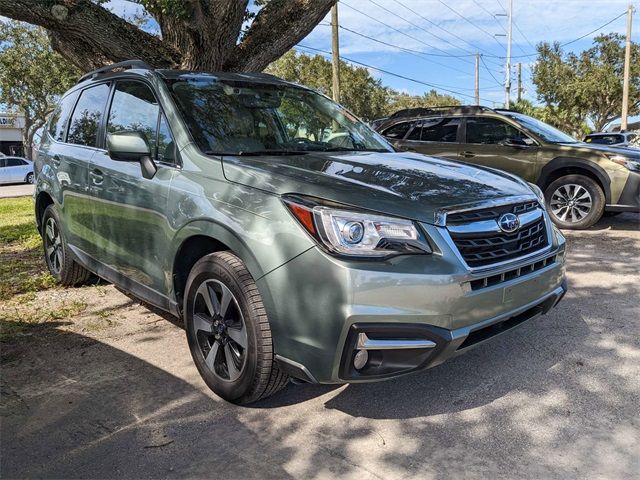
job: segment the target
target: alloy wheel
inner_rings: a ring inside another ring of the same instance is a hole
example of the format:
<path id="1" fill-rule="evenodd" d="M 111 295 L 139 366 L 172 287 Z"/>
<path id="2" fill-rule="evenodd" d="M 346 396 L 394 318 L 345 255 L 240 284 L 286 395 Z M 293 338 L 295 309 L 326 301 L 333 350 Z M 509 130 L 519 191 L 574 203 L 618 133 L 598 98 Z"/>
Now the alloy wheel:
<path id="1" fill-rule="evenodd" d="M 218 280 L 210 279 L 202 283 L 198 289 L 194 299 L 193 323 L 201 353 L 209 370 L 220 379 L 232 382 L 238 379 L 246 366 L 247 357 L 248 339 L 246 325 L 237 301 L 235 297 L 228 287 Z"/>
<path id="2" fill-rule="evenodd" d="M 46 255 L 52 274 L 56 275 L 60 274 L 64 258 L 63 253 L 62 241 L 59 228 L 54 218 L 51 217 L 46 220 L 45 228 L 44 243 Z"/>
<path id="3" fill-rule="evenodd" d="M 566 184 L 558 187 L 553 193 L 550 199 L 550 207 L 554 215 L 563 222 L 576 223 L 581 221 L 588 216 L 592 209 L 593 203 L 591 195 L 585 187 L 575 184 Z"/>

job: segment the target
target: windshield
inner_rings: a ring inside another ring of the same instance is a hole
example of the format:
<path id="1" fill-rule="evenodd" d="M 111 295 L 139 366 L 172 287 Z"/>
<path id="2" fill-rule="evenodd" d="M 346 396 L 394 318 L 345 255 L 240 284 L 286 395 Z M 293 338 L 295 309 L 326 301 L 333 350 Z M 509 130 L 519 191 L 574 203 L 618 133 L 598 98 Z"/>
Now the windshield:
<path id="1" fill-rule="evenodd" d="M 166 81 L 194 139 L 202 151 L 209 154 L 229 154 L 292 153 L 314 151 L 393 151 L 392 147 L 378 134 L 357 119 L 350 113 L 326 97 L 301 87 L 241 81 L 224 81 L 201 75 L 185 75 L 175 79 Z"/>
<path id="2" fill-rule="evenodd" d="M 552 126 L 532 117 L 523 114 L 512 112 L 500 112 L 520 123 L 524 127 L 544 140 L 553 143 L 578 143 L 575 139 Z"/>

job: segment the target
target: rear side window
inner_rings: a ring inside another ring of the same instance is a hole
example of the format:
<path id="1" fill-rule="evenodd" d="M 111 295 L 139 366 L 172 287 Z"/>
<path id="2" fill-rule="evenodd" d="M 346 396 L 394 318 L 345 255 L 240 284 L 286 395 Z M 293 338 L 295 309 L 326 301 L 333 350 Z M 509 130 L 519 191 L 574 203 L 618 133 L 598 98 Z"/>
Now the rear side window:
<path id="1" fill-rule="evenodd" d="M 410 128 L 412 124 L 411 122 L 402 122 L 393 126 L 386 130 L 383 134 L 386 137 L 393 139 L 403 139 L 407 133 Z"/>
<path id="2" fill-rule="evenodd" d="M 444 118 L 442 119 L 432 119 L 423 121 L 421 139 L 423 141 L 433 142 L 452 143 L 457 141 L 457 134 L 460 123 L 460 118 Z"/>
<path id="3" fill-rule="evenodd" d="M 523 134 L 516 128 L 498 119 L 478 117 L 476 118 L 468 118 L 466 126 L 466 142 L 476 144 L 499 144 L 511 139 L 518 139 L 523 138 Z"/>
<path id="4" fill-rule="evenodd" d="M 73 92 L 62 99 L 60 104 L 53 114 L 49 124 L 49 133 L 52 138 L 57 141 L 63 142 L 66 131 L 67 124 L 78 94 L 77 92 Z"/>
<path id="5" fill-rule="evenodd" d="M 73 144 L 84 145 L 93 147 L 97 146 L 98 131 L 109 93 L 109 87 L 106 83 L 83 90 L 72 115 L 67 138 L 67 142 Z"/>
<path id="6" fill-rule="evenodd" d="M 8 158 L 10 159 L 6 159 L 7 165 L 9 167 L 22 166 L 26 165 L 26 162 L 20 159 L 12 158 Z"/>

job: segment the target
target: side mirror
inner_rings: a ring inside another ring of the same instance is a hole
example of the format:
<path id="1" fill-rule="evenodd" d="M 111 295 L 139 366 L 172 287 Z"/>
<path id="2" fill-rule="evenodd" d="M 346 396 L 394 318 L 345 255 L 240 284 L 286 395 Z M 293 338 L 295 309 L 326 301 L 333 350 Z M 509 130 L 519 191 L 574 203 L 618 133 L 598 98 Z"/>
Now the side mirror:
<path id="1" fill-rule="evenodd" d="M 114 160 L 119 161 L 140 162 L 143 177 L 149 179 L 153 178 L 157 171 L 157 167 L 151 156 L 150 148 L 143 134 L 137 131 L 121 131 L 114 133 L 107 134 L 107 148 L 109 156 Z"/>
<path id="2" fill-rule="evenodd" d="M 530 145 L 523 140 L 522 138 L 517 137 L 513 137 L 503 141 L 501 145 L 514 148 L 528 148 Z"/>

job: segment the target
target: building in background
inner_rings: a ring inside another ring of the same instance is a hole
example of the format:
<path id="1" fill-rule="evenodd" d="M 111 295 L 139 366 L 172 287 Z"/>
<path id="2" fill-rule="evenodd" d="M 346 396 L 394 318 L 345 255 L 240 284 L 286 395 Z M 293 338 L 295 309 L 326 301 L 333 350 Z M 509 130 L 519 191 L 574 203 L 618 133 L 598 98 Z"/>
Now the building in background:
<path id="1" fill-rule="evenodd" d="M 0 112 L 0 153 L 11 156 L 24 156 L 23 136 L 24 122 L 24 117 L 19 114 L 4 113 Z"/>

